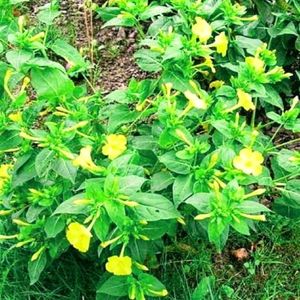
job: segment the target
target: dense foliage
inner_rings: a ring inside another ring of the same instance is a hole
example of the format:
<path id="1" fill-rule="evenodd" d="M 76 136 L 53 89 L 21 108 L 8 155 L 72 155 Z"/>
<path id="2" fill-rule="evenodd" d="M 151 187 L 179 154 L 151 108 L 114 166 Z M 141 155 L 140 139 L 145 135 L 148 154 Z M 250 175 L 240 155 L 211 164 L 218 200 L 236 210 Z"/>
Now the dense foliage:
<path id="1" fill-rule="evenodd" d="M 231 1 L 206 0 L 202 1 L 175 0 L 163 1 L 131 0 L 113 0 L 101 7 L 86 0 L 85 5 L 104 21 L 103 27 L 135 27 L 139 34 L 139 47 L 135 54 L 136 62 L 142 70 L 149 72 L 149 79 L 138 81 L 133 78 L 126 89 L 116 90 L 104 96 L 92 86 L 88 78 L 93 70 L 93 62 L 66 41 L 51 34 L 51 30 L 60 14 L 58 0 L 40 8 L 35 25 L 30 23 L 25 15 L 15 16 L 25 0 L 0 0 L 0 161 L 0 189 L 1 241 L 14 240 L 16 248 L 25 247 L 30 253 L 28 269 L 32 285 L 38 280 L 43 270 L 71 246 L 89 257 L 100 261 L 106 271 L 98 289 L 99 296 L 110 295 L 114 299 L 125 298 L 142 300 L 148 297 L 161 297 L 169 295 L 167 289 L 157 278 L 149 274 L 149 265 L 167 242 L 181 235 L 199 235 L 205 233 L 217 252 L 221 252 L 231 231 L 249 236 L 258 221 L 265 221 L 270 213 L 277 213 L 296 219 L 300 214 L 300 153 L 292 147 L 299 141 L 300 124 L 298 91 L 300 75 L 296 59 L 300 49 L 300 7 L 297 1 L 269 3 L 265 1 L 247 1 L 244 5 Z M 288 140 L 277 142 L 279 134 L 287 136 Z"/>

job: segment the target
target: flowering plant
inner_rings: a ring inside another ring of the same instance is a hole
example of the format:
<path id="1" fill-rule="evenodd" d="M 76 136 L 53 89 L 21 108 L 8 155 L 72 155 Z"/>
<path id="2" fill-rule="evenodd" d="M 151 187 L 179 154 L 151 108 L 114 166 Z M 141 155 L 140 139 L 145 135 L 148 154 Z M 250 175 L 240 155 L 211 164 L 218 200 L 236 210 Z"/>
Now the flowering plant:
<path id="1" fill-rule="evenodd" d="M 11 33 L 0 38 L 6 55 L 0 63 L 0 108 L 0 170 L 1 218 L 7 220 L 6 231 L 1 233 L 0 240 L 14 240 L 16 247 L 26 247 L 31 253 L 28 267 L 31 283 L 35 283 L 46 266 L 72 246 L 84 255 L 89 252 L 97 254 L 109 276 L 99 287 L 98 294 L 141 300 L 147 297 L 161 297 L 169 295 L 166 287 L 155 277 L 149 274 L 151 267 L 150 259 L 162 251 L 167 236 L 173 238 L 180 232 L 200 234 L 204 230 L 209 241 L 221 252 L 231 230 L 249 236 L 257 221 L 265 221 L 271 211 L 295 217 L 299 217 L 299 151 L 283 147 L 300 140 L 295 139 L 282 143 L 275 143 L 280 129 L 295 133 L 300 133 L 299 105 L 298 98 L 285 88 L 293 74 L 286 71 L 277 61 L 277 53 L 271 48 L 268 39 L 257 39 L 254 33 L 260 22 L 259 17 L 248 12 L 245 7 L 231 1 L 187 1 L 175 0 L 151 2 L 144 0 L 113 0 L 107 6 L 95 9 L 105 22 L 104 27 L 117 26 L 137 27 L 140 35 L 139 49 L 135 53 L 136 62 L 142 70 L 155 74 L 154 79 L 131 80 L 127 88 L 114 91 L 104 97 L 100 92 L 88 92 L 85 85 L 75 85 L 75 78 L 92 67 L 76 49 L 61 39 L 52 40 L 47 34 L 29 26 L 23 16 L 16 18 L 12 14 L 13 5 L 5 5 L 6 17 L 1 21 Z M 49 27 L 59 13 L 56 5 L 46 8 L 53 18 L 45 20 L 40 14 L 40 22 Z M 66 71 L 60 63 L 50 60 L 47 53 L 53 53 L 72 65 L 71 69 Z M 261 197 L 274 199 L 275 193 L 280 195 L 269 208 L 260 202 Z M 277 129 L 273 136 L 268 135 L 269 124 L 276 124 Z"/>

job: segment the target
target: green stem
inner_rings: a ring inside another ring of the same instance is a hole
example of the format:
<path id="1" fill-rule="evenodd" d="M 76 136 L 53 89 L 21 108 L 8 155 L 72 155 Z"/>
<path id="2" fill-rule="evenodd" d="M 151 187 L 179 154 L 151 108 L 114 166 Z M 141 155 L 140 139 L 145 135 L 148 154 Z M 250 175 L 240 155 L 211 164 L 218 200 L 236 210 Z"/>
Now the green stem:
<path id="1" fill-rule="evenodd" d="M 298 138 L 293 140 L 277 145 L 276 145 L 272 147 L 267 149 L 267 151 L 274 149 L 276 149 L 280 147 L 284 146 L 300 141 L 300 138 Z"/>
<path id="2" fill-rule="evenodd" d="M 269 146 L 272 141 L 273 141 L 280 130 L 282 128 L 283 124 L 279 124 L 281 125 L 278 127 L 268 143 L 264 149 L 265 150 L 269 150 L 268 146 Z"/>
<path id="3" fill-rule="evenodd" d="M 251 126 L 253 129 L 255 125 L 255 121 L 257 106 L 258 98 L 256 97 L 254 101 L 255 109 L 253 111 L 251 121 Z"/>

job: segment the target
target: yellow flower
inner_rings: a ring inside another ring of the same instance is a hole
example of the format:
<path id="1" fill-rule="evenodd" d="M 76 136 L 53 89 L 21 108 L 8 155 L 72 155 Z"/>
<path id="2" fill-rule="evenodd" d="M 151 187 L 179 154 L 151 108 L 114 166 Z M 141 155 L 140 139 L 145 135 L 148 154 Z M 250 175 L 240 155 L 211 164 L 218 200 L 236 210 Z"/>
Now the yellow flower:
<path id="1" fill-rule="evenodd" d="M 122 135 L 111 134 L 106 137 L 106 143 L 102 148 L 102 153 L 107 156 L 108 156 L 108 158 L 112 160 L 116 158 L 122 154 L 126 149 L 127 140 L 126 136 Z"/>
<path id="2" fill-rule="evenodd" d="M 194 108 L 201 109 L 206 109 L 207 107 L 207 105 L 205 101 L 201 99 L 195 94 L 187 90 L 188 91 L 184 92 L 185 97 L 189 100 L 189 104 Z"/>
<path id="3" fill-rule="evenodd" d="M 207 22 L 207 21 L 200 17 L 196 17 L 196 22 L 192 27 L 192 33 L 199 38 L 199 39 L 201 43 L 206 43 L 209 39 L 210 38 L 212 33 L 212 29 L 210 25 Z"/>
<path id="4" fill-rule="evenodd" d="M 130 275 L 132 272 L 132 260 L 130 257 L 126 256 L 122 257 L 116 256 L 112 256 L 108 258 L 108 261 L 105 266 L 107 271 L 117 276 L 123 276 Z"/>
<path id="5" fill-rule="evenodd" d="M 17 113 L 12 113 L 8 115 L 8 118 L 14 122 L 18 122 L 17 123 L 22 121 L 22 113 L 20 112 L 15 112 Z"/>
<path id="6" fill-rule="evenodd" d="M 212 82 L 211 82 L 209 86 L 210 89 L 214 88 L 217 89 L 224 85 L 224 81 L 220 80 L 216 80 Z"/>
<path id="7" fill-rule="evenodd" d="M 263 73 L 264 71 L 264 61 L 257 57 L 246 57 L 245 61 L 247 65 L 251 66 L 257 73 Z"/>
<path id="8" fill-rule="evenodd" d="M 250 110 L 254 110 L 255 108 L 255 106 L 252 101 L 251 95 L 245 92 L 241 89 L 239 89 L 237 90 L 238 100 L 239 98 L 238 105 L 239 107 L 243 107 L 246 111 Z"/>
<path id="9" fill-rule="evenodd" d="M 79 166 L 83 168 L 92 172 L 99 172 L 103 171 L 103 168 L 96 165 L 92 160 L 91 155 L 92 147 L 89 145 L 80 150 L 80 155 L 78 156 L 72 161 L 74 166 Z"/>
<path id="10" fill-rule="evenodd" d="M 263 163 L 264 159 L 261 153 L 257 151 L 253 151 L 249 148 L 245 148 L 240 151 L 240 152 L 238 156 L 234 157 L 233 162 L 234 167 L 242 171 L 246 174 L 251 174 L 255 176 L 261 175 L 262 171 L 262 166 L 261 164 Z"/>
<path id="11" fill-rule="evenodd" d="M 11 167 L 11 165 L 9 164 L 4 164 L 0 166 L 0 178 L 3 179 L 8 179 L 10 178 L 10 174 L 8 172 Z"/>
<path id="12" fill-rule="evenodd" d="M 204 62 L 200 65 L 202 66 L 206 66 L 206 67 L 210 68 L 212 73 L 216 73 L 216 70 L 213 63 L 212 59 L 210 57 L 206 57 Z M 209 74 L 205 71 L 201 72 L 205 74 L 205 73 Z"/>
<path id="13" fill-rule="evenodd" d="M 228 46 L 228 39 L 225 34 L 226 33 L 222 32 L 217 36 L 216 36 L 214 45 L 216 48 L 217 53 L 221 54 L 224 58 L 225 57 L 227 52 Z"/>
<path id="14" fill-rule="evenodd" d="M 90 242 L 92 235 L 88 229 L 84 226 L 79 223 L 75 222 L 69 224 L 66 234 L 67 239 L 72 246 L 81 252 L 87 252 L 89 248 Z"/>

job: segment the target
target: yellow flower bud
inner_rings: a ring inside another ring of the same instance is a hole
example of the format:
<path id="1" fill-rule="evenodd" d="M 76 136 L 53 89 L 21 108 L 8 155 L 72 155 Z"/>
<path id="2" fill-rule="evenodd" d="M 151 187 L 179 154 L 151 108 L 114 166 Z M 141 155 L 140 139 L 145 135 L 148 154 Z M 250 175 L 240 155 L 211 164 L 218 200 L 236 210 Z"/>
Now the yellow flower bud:
<path id="1" fill-rule="evenodd" d="M 258 221 L 266 221 L 266 219 L 265 215 L 254 215 L 242 213 L 238 213 L 242 216 L 246 218 Z"/>
<path id="2" fill-rule="evenodd" d="M 33 261 L 37 260 L 42 253 L 45 249 L 47 247 L 43 246 L 39 249 L 39 250 L 32 255 L 31 260 L 32 261 Z"/>
<path id="3" fill-rule="evenodd" d="M 266 191 L 267 190 L 263 188 L 259 188 L 261 189 L 258 189 L 248 194 L 244 195 L 243 199 L 245 199 L 261 195 L 265 193 Z"/>
<path id="4" fill-rule="evenodd" d="M 194 218 L 194 219 L 200 221 L 198 220 L 203 220 L 211 217 L 212 215 L 212 213 L 206 213 L 204 214 L 200 214 L 195 217 Z"/>
<path id="5" fill-rule="evenodd" d="M 15 219 L 11 220 L 17 225 L 22 226 L 29 226 L 30 224 L 19 219 Z"/>

